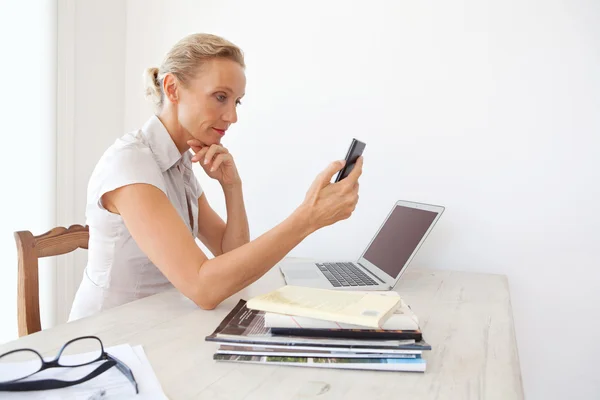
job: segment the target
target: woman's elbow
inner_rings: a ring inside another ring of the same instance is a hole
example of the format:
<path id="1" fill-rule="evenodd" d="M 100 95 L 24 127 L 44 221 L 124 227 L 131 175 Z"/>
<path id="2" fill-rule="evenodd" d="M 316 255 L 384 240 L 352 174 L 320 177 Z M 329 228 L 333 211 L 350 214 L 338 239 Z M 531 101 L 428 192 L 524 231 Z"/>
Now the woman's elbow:
<path id="1" fill-rule="evenodd" d="M 218 303 L 213 302 L 199 301 L 195 301 L 196 305 L 203 310 L 214 310 L 218 305 Z"/>
<path id="2" fill-rule="evenodd" d="M 212 273 L 215 270 L 206 264 L 210 261 L 206 261 L 201 267 L 199 271 L 199 275 L 198 284 L 195 289 L 195 292 L 192 299 L 198 307 L 204 310 L 212 310 L 217 307 L 230 295 L 225 288 L 219 285 L 219 278 Z"/>
<path id="3" fill-rule="evenodd" d="M 200 295 L 200 293 L 195 296 L 193 300 L 196 305 L 200 308 L 204 310 L 213 310 L 224 300 L 218 296 L 217 297 L 217 293 L 210 293 L 210 290 L 202 290 Z"/>
<path id="4" fill-rule="evenodd" d="M 221 302 L 209 296 L 203 295 L 205 296 L 196 296 L 193 300 L 196 305 L 200 308 L 204 310 L 214 310 L 220 303 Z"/>

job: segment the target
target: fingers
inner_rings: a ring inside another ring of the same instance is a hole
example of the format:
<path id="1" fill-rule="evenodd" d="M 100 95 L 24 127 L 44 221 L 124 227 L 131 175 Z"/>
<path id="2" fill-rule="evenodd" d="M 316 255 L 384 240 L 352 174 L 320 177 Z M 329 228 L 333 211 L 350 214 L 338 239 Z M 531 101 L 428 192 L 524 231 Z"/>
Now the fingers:
<path id="1" fill-rule="evenodd" d="M 201 149 L 197 151 L 193 149 L 196 152 L 194 156 L 192 156 L 191 161 L 194 162 L 199 162 L 204 159 L 209 149 L 209 147 L 202 147 Z"/>
<path id="2" fill-rule="evenodd" d="M 196 153 L 203 148 L 209 146 L 205 146 L 203 143 L 196 139 L 190 139 L 192 140 L 188 140 L 187 143 L 195 153 Z"/>
<path id="3" fill-rule="evenodd" d="M 223 162 L 227 161 L 232 159 L 231 155 L 227 153 L 220 153 L 214 158 L 213 163 L 210 169 L 211 172 L 217 170 Z"/>
<path id="4" fill-rule="evenodd" d="M 314 211 L 313 220 L 314 225 L 318 227 L 328 226 L 340 220 L 349 218 L 355 210 L 357 206 L 359 198 L 359 186 L 358 179 L 362 172 L 363 159 L 359 158 L 349 176 L 338 183 L 331 184 L 331 177 L 338 171 L 342 169 L 345 163 L 343 160 L 333 162 L 324 169 L 313 182 L 306 195 L 303 205 L 310 211 Z"/>
<path id="5" fill-rule="evenodd" d="M 361 155 L 357 160 L 352 170 L 346 179 L 348 182 L 352 182 L 356 183 L 361 174 L 362 174 L 363 158 Z"/>
<path id="6" fill-rule="evenodd" d="M 192 148 L 195 153 L 192 157 L 192 162 L 199 162 L 204 165 L 208 165 L 208 163 L 212 161 L 216 154 L 229 153 L 227 149 L 219 145 L 214 144 L 210 146 L 202 146 L 199 141 L 191 140 L 187 142 Z M 201 147 L 197 147 L 196 144 L 200 144 Z"/>
<path id="7" fill-rule="evenodd" d="M 342 186 L 342 193 L 345 193 L 344 198 L 346 202 L 347 206 L 347 213 L 348 217 L 354 212 L 358 203 L 359 197 L 359 182 L 355 180 L 352 184 L 353 179 L 358 179 L 358 176 L 363 172 L 357 173 L 353 176 L 352 175 L 355 169 L 362 170 L 362 160 L 357 160 L 355 167 L 348 177 L 341 182 L 339 182 L 347 186 Z"/>
<path id="8" fill-rule="evenodd" d="M 345 164 L 345 160 L 339 160 L 331 163 L 319 174 L 319 182 L 321 187 L 323 187 L 330 183 L 333 175 L 339 171 L 343 168 Z"/>
<path id="9" fill-rule="evenodd" d="M 221 146 L 213 144 L 214 145 L 211 145 L 206 154 L 204 158 L 205 159 L 200 161 L 205 165 L 206 165 L 213 160 L 214 156 L 218 153 L 228 153 L 228 150 Z"/>
<path id="10" fill-rule="evenodd" d="M 353 167 L 348 176 L 339 182 L 334 184 L 338 186 L 342 193 L 349 194 L 350 196 L 357 195 L 359 186 L 358 179 L 362 173 L 363 159 L 361 155 L 357 160 Z"/>
<path id="11" fill-rule="evenodd" d="M 322 171 L 317 175 L 315 179 L 310 186 L 306 194 L 307 198 L 313 198 L 325 187 L 330 184 L 331 178 L 334 174 L 342 168 L 345 162 L 344 160 L 339 160 L 331 163 Z"/>

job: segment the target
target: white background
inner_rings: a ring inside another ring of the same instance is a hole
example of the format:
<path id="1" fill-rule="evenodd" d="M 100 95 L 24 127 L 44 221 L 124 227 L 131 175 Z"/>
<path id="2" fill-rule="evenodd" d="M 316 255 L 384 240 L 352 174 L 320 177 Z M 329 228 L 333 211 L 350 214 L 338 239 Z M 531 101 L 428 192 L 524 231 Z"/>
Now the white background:
<path id="1" fill-rule="evenodd" d="M 104 148 L 125 131 L 139 128 L 152 111 L 143 98 L 142 75 L 144 68 L 159 65 L 164 53 L 185 34 L 204 31 L 222 35 L 244 48 L 247 65 L 247 95 L 239 110 L 240 122 L 230 130 L 224 141 L 234 155 L 244 180 L 245 195 L 253 239 L 283 219 L 299 204 L 314 176 L 332 160 L 343 157 L 352 136 L 367 142 L 359 206 L 351 219 L 313 234 L 293 251 L 292 255 L 351 259 L 357 257 L 397 198 L 446 205 L 446 212 L 414 261 L 413 266 L 507 274 L 509 280 L 525 391 L 527 399 L 596 398 L 600 395 L 596 363 L 600 350 L 597 338 L 600 295 L 597 246 L 599 241 L 600 165 L 598 158 L 600 123 L 600 3 L 593 1 L 496 0 L 452 2 L 419 2 L 376 0 L 369 2 L 327 1 L 282 2 L 273 0 L 247 2 L 230 0 L 208 1 L 109 0 L 77 3 L 76 104 L 75 215 L 83 222 L 85 188 L 89 174 Z M 196 171 L 212 205 L 224 216 L 224 202 L 217 186 Z"/>
<path id="2" fill-rule="evenodd" d="M 504 274 L 509 277 L 525 391 L 528 399 L 598 398 L 600 394 L 597 372 L 600 286 L 598 245 L 600 241 L 600 158 L 600 2 L 513 0 L 434 2 L 396 1 L 231 1 L 173 2 L 138 0 L 128 2 L 125 83 L 125 130 L 138 128 L 148 116 L 151 108 L 144 100 L 140 75 L 145 67 L 158 66 L 164 53 L 183 35 L 199 31 L 221 34 L 242 47 L 246 54 L 248 84 L 238 123 L 225 139 L 243 175 L 252 236 L 256 237 L 288 215 L 301 200 L 313 177 L 331 160 L 343 157 L 352 136 L 367 142 L 359 205 L 352 219 L 314 234 L 293 251 L 294 255 L 353 259 L 357 257 L 397 198 L 446 205 L 446 211 L 413 265 Z M 201 180 L 211 202 L 224 216 L 224 205 L 216 185 Z"/>
<path id="3" fill-rule="evenodd" d="M 0 209 L 2 213 L 0 220 L 0 343 L 17 337 L 17 253 L 13 232 L 27 230 L 40 235 L 55 224 L 54 218 L 56 191 L 55 171 L 56 99 L 56 2 L 52 0 L 41 0 L 32 4 L 0 0 L 0 74 L 2 94 L 0 98 L 2 150 L 0 160 L 0 178 L 4 187 L 0 196 Z M 42 259 L 39 263 L 40 309 L 42 328 L 55 324 L 56 306 L 54 293 L 55 277 L 53 259 Z"/>
<path id="4" fill-rule="evenodd" d="M 74 149 L 72 187 L 62 189 L 72 193 L 72 207 L 65 214 L 73 219 L 76 223 L 85 224 L 86 193 L 88 180 L 96 163 L 104 151 L 119 136 L 123 135 L 124 101 L 124 88 L 126 3 L 121 0 L 84 1 L 76 0 L 67 0 L 74 8 L 72 21 L 75 38 L 71 38 L 74 75 L 72 80 L 73 112 L 73 142 Z M 78 268 L 72 280 L 76 284 L 65 289 L 68 306 L 60 310 L 63 322 L 67 320 L 71 303 L 80 282 L 87 255 L 85 251 L 78 249 L 74 259 Z M 74 223 L 65 220 L 65 224 Z"/>

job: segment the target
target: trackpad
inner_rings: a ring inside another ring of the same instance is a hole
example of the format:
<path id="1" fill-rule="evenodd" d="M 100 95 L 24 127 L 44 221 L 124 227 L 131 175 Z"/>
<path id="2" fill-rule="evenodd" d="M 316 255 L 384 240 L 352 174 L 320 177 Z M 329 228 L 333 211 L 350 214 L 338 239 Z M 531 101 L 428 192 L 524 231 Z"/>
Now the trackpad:
<path id="1" fill-rule="evenodd" d="M 314 279 L 319 278 L 320 273 L 314 269 L 310 269 L 306 268 L 308 269 L 289 269 L 285 270 L 285 274 L 288 278 L 293 279 Z"/>

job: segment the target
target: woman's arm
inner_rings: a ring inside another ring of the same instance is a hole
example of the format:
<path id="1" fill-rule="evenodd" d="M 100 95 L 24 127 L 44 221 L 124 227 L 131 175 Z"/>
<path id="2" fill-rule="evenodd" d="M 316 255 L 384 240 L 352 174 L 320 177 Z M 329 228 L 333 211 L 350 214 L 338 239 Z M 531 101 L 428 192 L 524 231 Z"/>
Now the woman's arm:
<path id="1" fill-rule="evenodd" d="M 188 142 L 195 154 L 191 160 L 200 164 L 207 175 L 220 183 L 224 193 L 227 212 L 227 223 L 225 223 L 209 205 L 204 194 L 198 199 L 198 236 L 215 256 L 228 252 L 248 242 L 250 236 L 248 222 L 243 198 L 242 183 L 232 156 L 227 149 L 220 145 L 204 146 L 198 140 L 189 140 Z"/>
<path id="2" fill-rule="evenodd" d="M 132 236 L 140 248 L 171 282 L 182 293 L 203 309 L 213 309 L 224 300 L 258 279 L 279 261 L 307 236 L 315 230 L 349 217 L 356 206 L 358 199 L 358 178 L 362 171 L 362 158 L 360 158 L 349 177 L 338 183 L 330 183 L 332 176 L 343 167 L 343 162 L 334 162 L 318 176 L 307 193 L 305 200 L 289 217 L 272 229 L 254 240 L 226 253 L 209 260 L 196 244 L 193 237 L 165 194 L 156 187 L 146 184 L 135 184 L 121 187 L 104 195 L 102 199 L 105 208 L 121 215 Z"/>
<path id="3" fill-rule="evenodd" d="M 229 186 L 223 186 L 227 211 L 227 223 L 211 208 L 204 192 L 198 199 L 198 238 L 204 243 L 214 256 L 218 256 L 249 242 L 249 227 L 243 197 L 241 183 Z"/>
<path id="4" fill-rule="evenodd" d="M 226 228 L 226 224 L 220 216 L 213 210 L 208 201 L 205 193 L 202 193 L 198 200 L 198 237 L 201 241 L 210 251 L 215 257 L 223 254 L 222 243 Z"/>
<path id="5" fill-rule="evenodd" d="M 222 252 L 226 253 L 249 242 L 250 238 L 249 226 L 244 202 L 241 182 L 230 185 L 222 185 L 225 198 L 227 214 L 227 221 L 225 230 L 222 241 Z"/>

